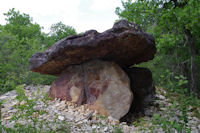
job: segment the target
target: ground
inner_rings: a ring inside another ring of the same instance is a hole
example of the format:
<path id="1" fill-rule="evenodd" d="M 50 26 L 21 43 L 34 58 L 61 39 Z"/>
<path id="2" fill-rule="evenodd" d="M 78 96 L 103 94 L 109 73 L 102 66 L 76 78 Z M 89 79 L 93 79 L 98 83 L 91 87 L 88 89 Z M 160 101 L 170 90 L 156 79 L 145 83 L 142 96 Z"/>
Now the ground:
<path id="1" fill-rule="evenodd" d="M 156 92 L 156 96 L 155 100 L 152 105 L 147 107 L 144 113 L 146 115 L 133 119 L 130 123 L 124 122 L 120 122 L 110 117 L 101 116 L 96 112 L 88 109 L 86 105 L 83 105 L 78 107 L 74 104 L 70 102 L 62 101 L 58 99 L 51 101 L 48 97 L 48 93 L 50 86 L 28 86 L 24 85 L 22 86 L 18 86 L 17 89 L 0 96 L 0 100 L 4 102 L 3 103 L 1 109 L 1 123 L 3 127 L 1 132 L 31 132 L 69 132 L 76 133 L 80 132 L 91 133 L 97 133 L 101 132 L 104 133 L 108 133 L 112 132 L 117 133 L 154 132 L 189 132 L 196 133 L 200 132 L 200 120 L 198 114 L 200 114 L 200 108 L 192 105 L 188 106 L 185 110 L 181 108 L 180 104 L 177 99 L 178 95 L 173 95 L 173 93 L 168 93 L 164 88 L 157 87 Z"/>

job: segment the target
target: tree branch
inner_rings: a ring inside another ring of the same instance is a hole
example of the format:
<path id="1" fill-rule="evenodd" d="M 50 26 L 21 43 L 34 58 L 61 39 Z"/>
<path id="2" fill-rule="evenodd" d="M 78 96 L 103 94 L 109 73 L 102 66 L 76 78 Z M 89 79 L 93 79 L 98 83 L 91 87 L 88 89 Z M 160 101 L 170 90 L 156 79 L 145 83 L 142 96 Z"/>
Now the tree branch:
<path id="1" fill-rule="evenodd" d="M 178 3 L 177 0 L 169 0 L 173 2 L 175 7 L 174 8 L 178 7 L 181 8 L 182 8 L 187 5 L 187 1 L 185 1 L 182 3 Z"/>

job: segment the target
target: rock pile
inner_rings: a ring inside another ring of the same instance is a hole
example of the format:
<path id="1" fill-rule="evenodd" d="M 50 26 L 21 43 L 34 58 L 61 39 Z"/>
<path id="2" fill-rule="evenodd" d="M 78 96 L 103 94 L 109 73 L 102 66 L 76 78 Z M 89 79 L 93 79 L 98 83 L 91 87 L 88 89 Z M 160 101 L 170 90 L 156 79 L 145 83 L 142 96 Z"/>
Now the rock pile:
<path id="1" fill-rule="evenodd" d="M 51 88 L 49 92 L 49 96 L 54 99 L 57 98 L 64 100 L 75 102 L 78 105 L 88 104 L 90 108 L 97 110 L 100 114 L 112 117 L 119 120 L 121 118 L 129 112 L 130 108 L 135 110 L 139 109 L 140 110 L 152 100 L 155 92 L 151 72 L 146 68 L 129 68 L 133 65 L 153 59 L 154 55 L 156 51 L 154 39 L 151 35 L 145 33 L 135 24 L 124 20 L 122 20 L 114 24 L 114 27 L 102 33 L 98 33 L 97 31 L 93 30 L 88 31 L 81 35 L 76 35 L 64 38 L 42 53 L 35 53 L 30 60 L 30 69 L 34 72 L 38 72 L 42 74 L 48 74 L 58 76 L 60 77 L 52 83 Z"/>

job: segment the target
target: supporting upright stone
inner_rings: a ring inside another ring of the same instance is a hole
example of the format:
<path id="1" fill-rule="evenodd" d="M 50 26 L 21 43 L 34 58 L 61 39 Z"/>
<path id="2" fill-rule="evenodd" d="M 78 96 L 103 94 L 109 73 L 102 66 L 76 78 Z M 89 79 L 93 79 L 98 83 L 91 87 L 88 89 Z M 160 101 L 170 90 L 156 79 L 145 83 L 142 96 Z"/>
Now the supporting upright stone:
<path id="1" fill-rule="evenodd" d="M 78 65 L 74 65 L 67 67 L 59 77 L 58 79 L 53 82 L 50 91 L 50 97 L 55 98 L 59 98 L 65 100 L 71 101 L 77 103 L 78 105 L 85 104 L 89 105 L 91 109 L 95 109 L 102 115 L 111 116 L 116 119 L 120 119 L 122 117 L 128 112 L 131 105 L 133 99 L 133 95 L 130 88 L 130 82 L 128 77 L 126 74 L 119 66 L 112 62 L 102 61 L 98 60 L 94 60 Z"/>
<path id="2" fill-rule="evenodd" d="M 135 98 L 134 96 L 134 101 L 132 107 L 133 107 L 135 111 L 143 111 L 144 107 L 148 105 L 154 100 L 155 92 L 155 87 L 154 85 L 151 71 L 147 68 L 141 67 L 131 67 L 133 68 L 128 68 L 126 69 L 126 73 L 127 73 L 131 82 L 131 90 L 133 91 Z"/>

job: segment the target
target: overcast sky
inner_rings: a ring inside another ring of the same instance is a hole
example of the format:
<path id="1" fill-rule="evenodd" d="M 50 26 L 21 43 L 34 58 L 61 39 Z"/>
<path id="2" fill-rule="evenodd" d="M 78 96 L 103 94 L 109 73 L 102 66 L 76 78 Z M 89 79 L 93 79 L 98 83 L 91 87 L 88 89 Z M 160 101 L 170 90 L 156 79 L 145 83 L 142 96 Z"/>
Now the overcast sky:
<path id="1" fill-rule="evenodd" d="M 34 22 L 36 22 L 42 26 L 44 27 L 43 32 L 48 32 L 51 25 L 60 21 L 67 25 L 73 26 L 77 31 L 78 32 L 83 32 L 87 30 L 94 29 L 95 29 L 100 32 L 102 32 L 106 30 L 107 29 L 111 28 L 114 22 L 118 17 L 115 13 L 115 8 L 119 6 L 120 8 L 121 6 L 121 0 L 2 0 L 0 4 L 0 24 L 5 24 L 5 18 L 3 14 L 4 13 L 8 12 L 9 9 L 14 8 L 22 13 L 24 13 L 28 14 L 32 17 Z"/>

